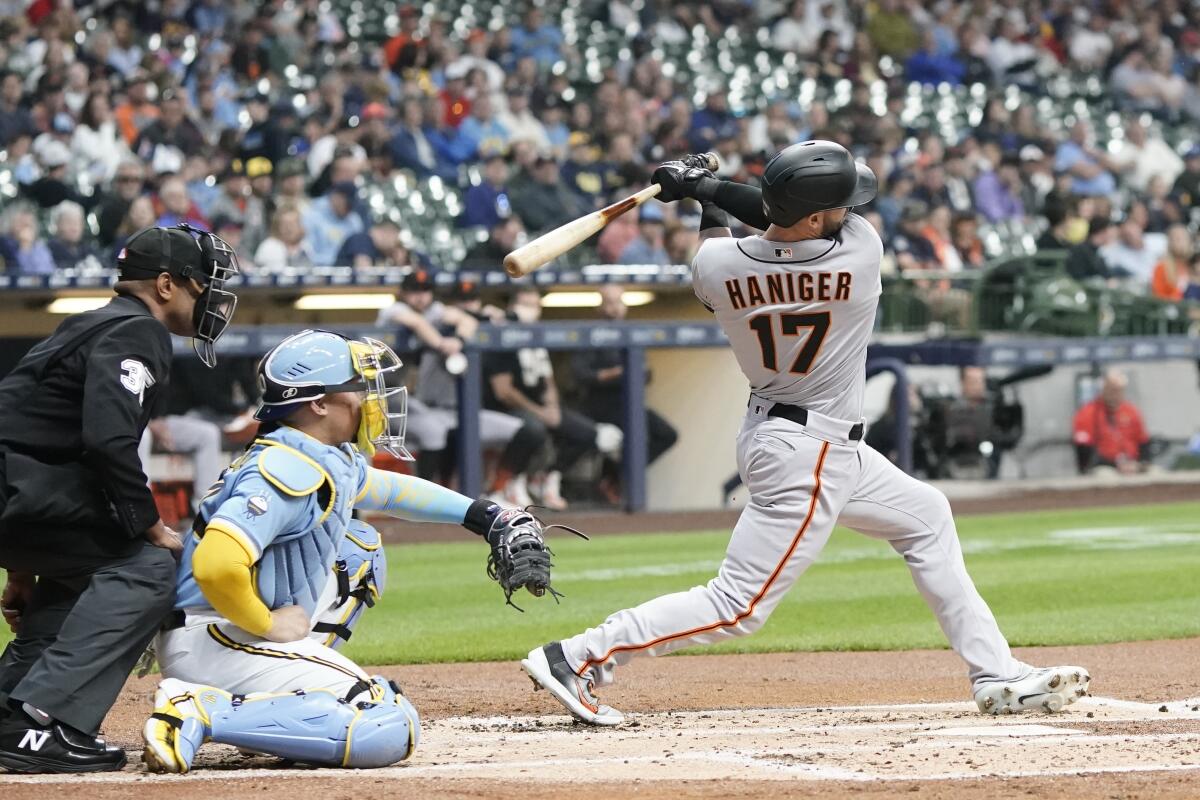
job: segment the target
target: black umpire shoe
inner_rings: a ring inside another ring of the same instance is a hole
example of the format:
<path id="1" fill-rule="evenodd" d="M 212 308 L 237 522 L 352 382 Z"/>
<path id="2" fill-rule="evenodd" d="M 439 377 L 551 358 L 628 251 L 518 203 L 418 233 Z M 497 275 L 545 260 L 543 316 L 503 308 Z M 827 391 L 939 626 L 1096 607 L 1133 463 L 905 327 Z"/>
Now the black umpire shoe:
<path id="1" fill-rule="evenodd" d="M 87 735 L 55 720 L 44 726 L 22 711 L 14 711 L 0 725 L 0 766 L 14 772 L 31 773 L 75 773 L 119 770 L 126 765 L 127 759 L 123 749 L 108 745 L 101 739 Z"/>

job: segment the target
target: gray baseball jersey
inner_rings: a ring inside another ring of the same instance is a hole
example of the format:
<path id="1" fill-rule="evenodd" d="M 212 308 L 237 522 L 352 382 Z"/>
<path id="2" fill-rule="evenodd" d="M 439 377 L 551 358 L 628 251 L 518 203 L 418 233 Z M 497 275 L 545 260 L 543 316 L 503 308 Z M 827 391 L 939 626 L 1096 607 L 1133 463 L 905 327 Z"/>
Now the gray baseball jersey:
<path id="1" fill-rule="evenodd" d="M 880 293 L 881 240 L 871 224 L 852 212 L 836 237 L 795 242 L 773 242 L 758 236 L 710 239 L 703 242 L 692 264 L 694 290 L 701 301 L 714 312 L 755 395 L 769 401 L 799 406 L 839 419 L 857 421 L 862 415 L 866 353 Z"/>

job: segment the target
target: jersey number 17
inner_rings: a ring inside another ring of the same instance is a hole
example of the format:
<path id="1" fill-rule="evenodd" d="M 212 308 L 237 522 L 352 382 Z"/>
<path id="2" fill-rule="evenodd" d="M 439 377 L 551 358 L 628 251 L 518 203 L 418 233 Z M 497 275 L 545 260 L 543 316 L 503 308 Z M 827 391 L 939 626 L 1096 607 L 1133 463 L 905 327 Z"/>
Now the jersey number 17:
<path id="1" fill-rule="evenodd" d="M 807 339 L 790 368 L 789 373 L 803 375 L 809 372 L 830 327 L 830 311 L 816 313 L 800 314 L 761 314 L 749 319 L 749 326 L 757 335 L 761 350 L 763 368 L 778 372 L 775 338 L 775 326 L 774 319 L 778 315 L 782 336 L 797 336 L 803 328 L 811 329 Z"/>

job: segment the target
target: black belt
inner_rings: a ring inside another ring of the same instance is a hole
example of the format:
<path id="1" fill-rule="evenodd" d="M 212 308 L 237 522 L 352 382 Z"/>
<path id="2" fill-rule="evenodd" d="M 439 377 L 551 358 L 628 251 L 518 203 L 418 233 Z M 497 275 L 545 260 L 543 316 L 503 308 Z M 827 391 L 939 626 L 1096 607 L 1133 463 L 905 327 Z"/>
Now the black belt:
<path id="1" fill-rule="evenodd" d="M 776 403 L 767 413 L 767 417 L 776 417 L 786 419 L 801 425 L 806 425 L 808 420 L 808 410 L 802 407 Z M 848 439 L 852 441 L 858 441 L 863 438 L 864 430 L 864 425 L 860 422 L 852 426 L 849 431 Z"/>
<path id="2" fill-rule="evenodd" d="M 174 630 L 184 627 L 186 623 L 186 616 L 184 610 L 172 610 L 163 620 L 160 626 L 160 632 L 166 632 Z"/>

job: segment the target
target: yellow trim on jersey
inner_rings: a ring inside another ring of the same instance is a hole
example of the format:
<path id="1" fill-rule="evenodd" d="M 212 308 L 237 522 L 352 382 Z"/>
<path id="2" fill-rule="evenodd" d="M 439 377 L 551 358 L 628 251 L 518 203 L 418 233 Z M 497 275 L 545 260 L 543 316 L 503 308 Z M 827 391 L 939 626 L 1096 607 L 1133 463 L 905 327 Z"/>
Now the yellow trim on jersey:
<path id="1" fill-rule="evenodd" d="M 350 677 L 357 681 L 370 679 L 338 664 L 315 656 L 272 649 L 256 645 L 243 644 L 236 641 L 220 630 L 216 623 L 207 625 L 207 630 L 211 638 L 215 640 L 221 646 L 250 655 L 296 661 L 297 660 L 306 661 L 330 668 Z"/>

